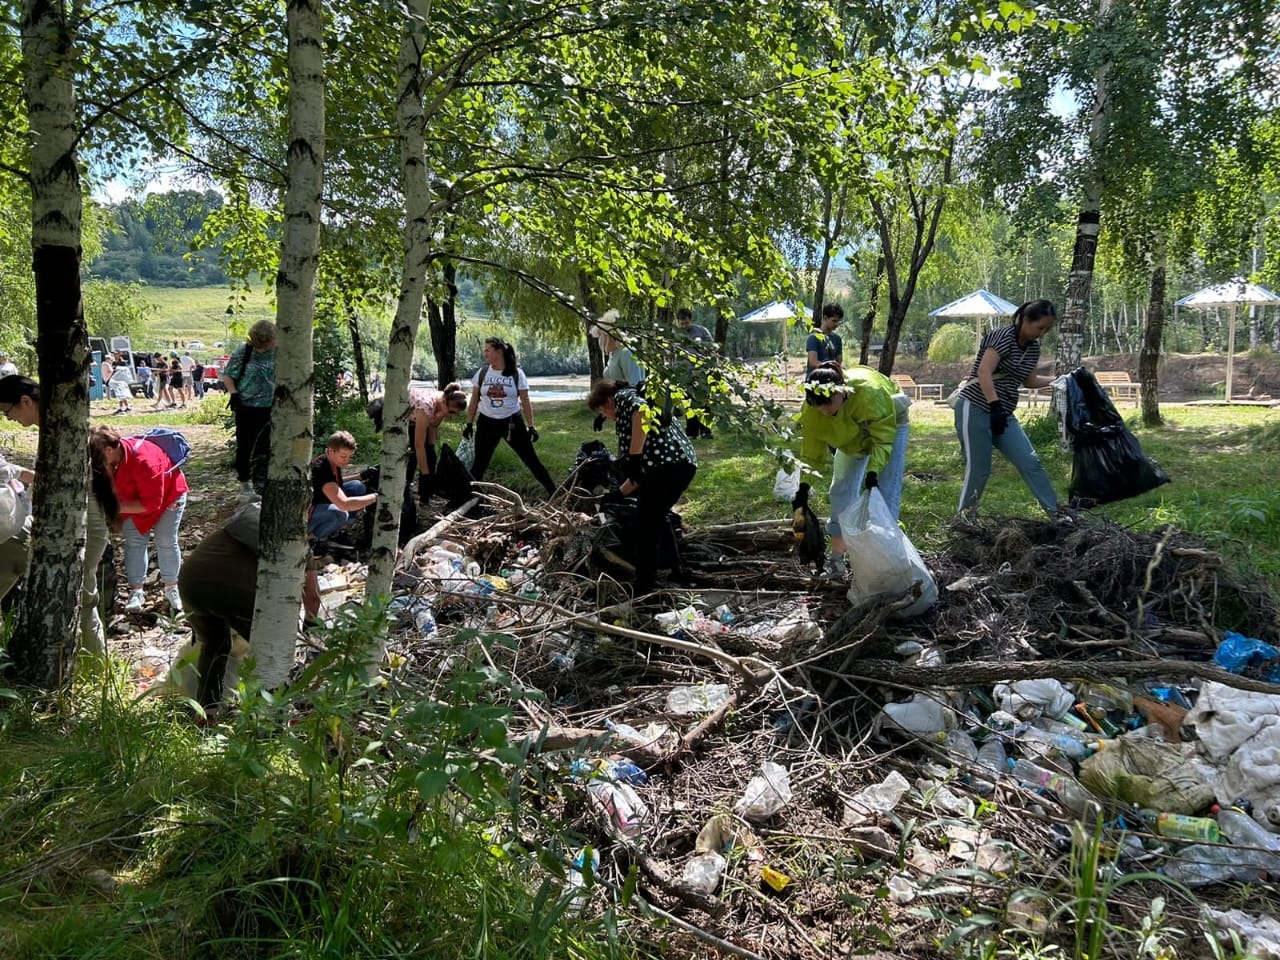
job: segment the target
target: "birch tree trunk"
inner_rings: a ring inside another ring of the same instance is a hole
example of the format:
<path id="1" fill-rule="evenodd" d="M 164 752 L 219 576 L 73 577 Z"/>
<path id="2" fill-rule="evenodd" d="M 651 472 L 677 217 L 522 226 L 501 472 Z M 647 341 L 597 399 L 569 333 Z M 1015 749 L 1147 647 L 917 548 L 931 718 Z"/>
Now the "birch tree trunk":
<path id="1" fill-rule="evenodd" d="M 1082 197 L 1077 219 L 1076 236 L 1068 279 L 1065 305 L 1059 328 L 1055 372 L 1060 374 L 1072 371 L 1080 365 L 1084 331 L 1086 326 L 1101 218 L 1102 194 L 1102 170 L 1104 166 L 1112 103 L 1110 87 L 1114 66 L 1112 60 L 1105 60 L 1098 69 L 1095 78 L 1095 95 L 1089 127 L 1087 170 L 1082 187 Z M 1097 33 L 1109 32 L 1114 0 L 1099 0 Z"/>
<path id="2" fill-rule="evenodd" d="M 367 597 L 387 597 L 390 593 L 396 556 L 400 509 L 399 496 L 404 487 L 408 458 L 408 392 L 414 348 L 421 318 L 431 246 L 431 202 L 424 140 L 425 126 L 422 61 L 426 40 L 426 27 L 430 12 L 430 0 L 408 0 L 405 24 L 398 57 L 397 114 L 402 186 L 405 198 L 404 257 L 398 302 L 390 336 L 386 367 L 380 486 L 383 493 L 376 506 L 376 525 L 366 587 Z M 380 664 L 383 649 L 377 649 L 373 668 Z"/>
<path id="3" fill-rule="evenodd" d="M 323 182 L 325 114 L 323 0 L 288 0 L 286 7 L 289 82 L 287 180 L 283 239 L 277 279 L 277 316 L 276 380 L 272 416 L 272 445 L 261 519 L 260 554 L 252 637 L 260 678 L 269 689 L 286 681 L 293 663 L 307 552 L 302 505 L 311 502 L 309 466 L 313 444 L 313 328 Z"/>
<path id="4" fill-rule="evenodd" d="M 1158 401 L 1158 364 L 1166 316 L 1166 290 L 1167 246 L 1163 235 L 1159 235 L 1154 240 L 1151 260 L 1152 264 L 1148 304 L 1143 339 L 1138 362 L 1138 377 L 1140 384 L 1143 423 L 1148 426 L 1160 426 L 1162 422 Z"/>
<path id="5" fill-rule="evenodd" d="M 82 198 L 76 151 L 78 131 L 73 55 L 73 32 L 62 0 L 24 0 L 20 26 L 24 93 L 28 112 L 32 206 L 32 249 L 36 302 L 38 374 L 42 394 L 40 435 L 35 470 L 33 537 L 27 584 L 10 648 L 16 682 L 54 690 L 71 682 L 79 636 L 79 605 L 84 554 L 87 476 L 88 369 L 89 359 L 80 283 Z"/>

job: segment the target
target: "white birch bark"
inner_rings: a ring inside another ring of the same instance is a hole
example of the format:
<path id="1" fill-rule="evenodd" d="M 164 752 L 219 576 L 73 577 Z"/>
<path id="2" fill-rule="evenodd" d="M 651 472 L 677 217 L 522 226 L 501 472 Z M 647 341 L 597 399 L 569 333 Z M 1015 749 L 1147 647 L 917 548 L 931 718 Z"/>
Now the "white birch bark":
<path id="1" fill-rule="evenodd" d="M 277 280 L 277 339 L 271 451 L 261 519 L 260 554 L 252 638 L 260 679 L 270 688 L 285 682 L 293 663 L 307 552 L 304 524 L 304 508 L 310 501 L 309 465 L 313 443 L 313 325 L 323 182 L 325 114 L 324 89 L 323 0 L 288 0 L 286 8 L 289 74 L 287 179 L 283 241 Z"/>
<path id="2" fill-rule="evenodd" d="M 1076 237 L 1068 279 L 1066 299 L 1058 333 L 1055 373 L 1069 373 L 1080 365 L 1101 220 L 1102 192 L 1101 172 L 1106 161 L 1106 147 L 1113 104 L 1110 86 L 1115 64 L 1108 59 L 1100 65 L 1095 76 L 1095 91 L 1088 137 L 1088 171 L 1082 186 L 1082 196 L 1077 222 Z M 1099 0 L 1097 31 L 1104 32 L 1109 30 L 1115 0 Z"/>
<path id="3" fill-rule="evenodd" d="M 25 595 L 10 648 L 17 681 L 51 689 L 70 683 L 79 636 L 79 604 L 85 540 L 88 398 L 88 349 L 80 287 L 82 198 L 75 146 L 79 135 L 74 74 L 73 32 L 63 0 L 23 0 L 20 26 L 24 92 L 30 132 L 29 172 L 32 195 L 32 247 L 36 294 L 38 377 L 42 391 L 42 410 L 34 495 L 33 540 Z"/>
<path id="4" fill-rule="evenodd" d="M 387 360 L 381 462 L 381 495 L 377 504 L 376 525 L 365 593 L 372 598 L 389 596 L 397 551 L 401 493 L 410 464 L 408 453 L 407 398 L 414 349 L 421 318 L 432 237 L 431 206 L 424 138 L 425 130 L 422 61 L 431 0 L 408 0 L 405 26 L 398 57 L 397 98 L 397 120 L 405 214 L 403 241 L 404 260 L 397 307 L 390 335 Z M 384 651 L 378 648 L 375 669 Z"/>

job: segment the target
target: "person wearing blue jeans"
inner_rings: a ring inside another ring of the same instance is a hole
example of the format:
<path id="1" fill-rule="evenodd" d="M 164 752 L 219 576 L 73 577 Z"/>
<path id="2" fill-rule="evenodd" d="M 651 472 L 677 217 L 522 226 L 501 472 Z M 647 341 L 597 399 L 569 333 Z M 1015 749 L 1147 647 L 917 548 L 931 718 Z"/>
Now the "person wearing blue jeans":
<path id="1" fill-rule="evenodd" d="M 1037 374 L 1041 339 L 1056 323 L 1056 309 L 1049 300 L 1035 300 L 1019 305 L 1011 325 L 985 333 L 968 377 L 962 383 L 956 398 L 954 424 L 966 465 L 957 508 L 959 515 L 973 517 L 991 471 L 993 452 L 996 448 L 1012 463 L 1042 508 L 1053 517 L 1059 510 L 1056 494 L 1037 454 L 1013 414 L 1019 399 L 1019 387 L 1042 388 L 1051 385 L 1054 378 Z"/>
<path id="2" fill-rule="evenodd" d="M 899 517 L 909 429 L 909 400 L 889 379 L 873 369 L 856 365 L 844 370 L 836 363 L 827 361 L 806 376 L 805 397 L 799 418 L 802 432 L 801 457 L 814 472 L 824 463 L 828 448 L 835 449 L 835 458 L 829 497 L 831 517 L 827 525 L 832 550 L 824 572 L 830 579 L 843 579 L 848 571 L 840 516 L 850 508 L 862 490 L 878 486 L 895 520 Z M 809 485 L 803 482 L 793 507 L 807 502 Z"/>
<path id="3" fill-rule="evenodd" d="M 307 527 L 308 534 L 318 541 L 328 541 L 350 522 L 354 514 L 376 502 L 377 494 L 368 492 L 364 483 L 359 480 L 343 480 L 342 471 L 350 462 L 356 450 L 356 441 L 349 432 L 340 430 L 329 436 L 324 454 L 314 460 L 311 465 L 313 500 Z"/>
<path id="4" fill-rule="evenodd" d="M 149 532 L 155 539 L 157 562 L 162 582 L 167 587 L 176 586 L 182 563 L 182 557 L 178 539 L 178 534 L 188 495 L 184 493 L 159 514 Z M 121 526 L 125 547 L 124 555 L 126 574 L 130 585 L 142 584 L 145 580 L 149 564 L 148 550 L 150 534 L 140 532 L 133 517 L 126 517 Z"/>

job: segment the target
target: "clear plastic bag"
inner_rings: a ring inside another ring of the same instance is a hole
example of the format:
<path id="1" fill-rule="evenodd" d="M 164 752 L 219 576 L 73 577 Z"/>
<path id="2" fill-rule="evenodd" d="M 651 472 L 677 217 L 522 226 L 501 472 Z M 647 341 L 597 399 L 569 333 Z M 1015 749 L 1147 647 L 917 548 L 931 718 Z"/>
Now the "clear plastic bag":
<path id="1" fill-rule="evenodd" d="M 470 470 L 474 462 L 475 452 L 475 446 L 473 438 L 463 438 L 459 444 L 456 451 L 456 456 L 466 469 Z"/>
<path id="2" fill-rule="evenodd" d="M 878 488 L 873 488 L 860 495 L 840 517 L 840 524 L 846 544 L 850 584 L 847 597 L 853 605 L 863 603 L 879 595 L 904 593 L 918 580 L 921 585 L 920 596 L 909 606 L 894 615 L 899 619 L 920 615 L 929 609 L 937 600 L 937 586 L 920 555 L 899 527 Z"/>
<path id="3" fill-rule="evenodd" d="M 798 492 L 801 476 L 801 468 L 798 464 L 793 471 L 788 472 L 784 469 L 779 469 L 776 474 L 773 489 L 774 497 L 788 502 L 792 501 Z"/>
<path id="4" fill-rule="evenodd" d="M 743 795 L 734 806 L 734 811 L 745 818 L 755 820 L 767 819 L 782 809 L 792 798 L 788 770 L 777 763 L 766 761 L 761 765 L 761 772 L 748 783 Z"/>

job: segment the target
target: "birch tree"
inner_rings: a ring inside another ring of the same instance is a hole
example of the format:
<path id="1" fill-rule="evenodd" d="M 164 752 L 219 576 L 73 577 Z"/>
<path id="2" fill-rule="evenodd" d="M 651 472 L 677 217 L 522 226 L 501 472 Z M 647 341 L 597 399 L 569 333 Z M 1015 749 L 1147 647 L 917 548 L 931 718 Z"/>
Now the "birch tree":
<path id="1" fill-rule="evenodd" d="M 313 373 L 312 334 L 321 221 L 325 143 L 324 10 L 322 0 L 287 0 L 288 94 L 287 183 L 284 200 L 284 230 L 276 282 L 277 308 L 276 380 L 272 416 L 272 440 L 267 484 L 262 507 L 259 566 L 253 625 L 254 646 L 262 682 L 271 688 L 285 681 L 292 666 L 307 553 L 302 505 L 311 502 L 309 467 L 313 442 Z"/>
<path id="2" fill-rule="evenodd" d="M 415 344 L 420 323 L 431 251 L 432 223 L 425 136 L 426 118 L 423 101 L 423 62 L 432 0 L 408 0 L 397 66 L 396 113 L 401 185 L 404 199 L 403 268 L 387 356 L 380 488 L 387 493 L 376 503 L 376 526 L 366 588 L 367 596 L 390 596 L 401 510 L 398 492 L 403 490 L 409 464 L 407 419 L 409 383 Z M 378 648 L 375 664 L 380 663 L 383 650 Z"/>
<path id="3" fill-rule="evenodd" d="M 36 296 L 38 371 L 42 391 L 40 444 L 37 451 L 32 547 L 28 581 L 9 651 L 18 681 L 50 689 L 68 683 L 74 668 L 84 552 L 87 497 L 88 348 L 80 285 L 82 200 L 77 151 L 79 128 L 76 99 L 74 33 L 63 0 L 25 0 L 21 13 L 22 72 L 30 143 L 28 175 L 32 203 L 32 259 Z"/>

